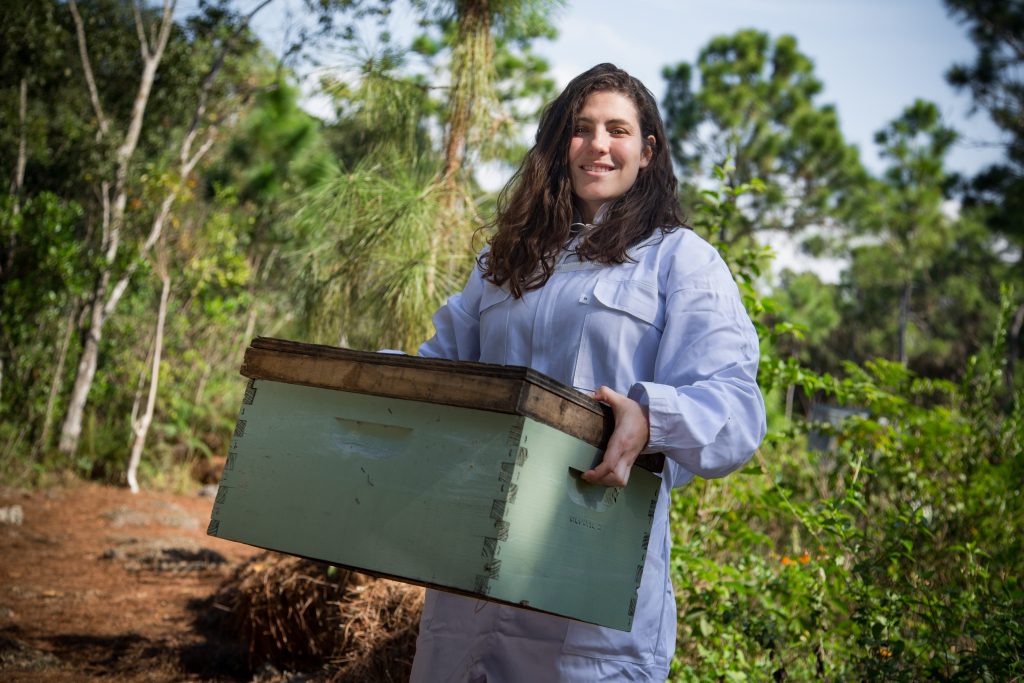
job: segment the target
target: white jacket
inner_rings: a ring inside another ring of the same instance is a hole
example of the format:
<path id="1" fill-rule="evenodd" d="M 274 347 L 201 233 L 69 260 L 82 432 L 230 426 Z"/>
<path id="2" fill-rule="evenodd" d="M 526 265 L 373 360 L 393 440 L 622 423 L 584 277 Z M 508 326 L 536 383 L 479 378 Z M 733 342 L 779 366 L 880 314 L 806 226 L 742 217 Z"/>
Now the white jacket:
<path id="1" fill-rule="evenodd" d="M 603 384 L 648 406 L 650 421 L 649 452 L 664 452 L 667 458 L 632 630 L 628 633 L 431 590 L 424 609 L 412 681 L 530 681 L 665 680 L 675 647 L 676 610 L 669 573 L 670 543 L 668 511 L 671 488 L 687 484 L 694 476 L 721 477 L 745 464 L 766 434 L 764 402 L 756 381 L 760 345 L 729 270 L 714 248 L 687 228 L 664 234 L 659 231 L 629 252 L 635 262 L 609 266 L 579 260 L 571 248 L 564 251 L 554 273 L 545 286 L 516 299 L 508 291 L 482 279 L 475 268 L 464 290 L 452 297 L 433 317 L 437 335 L 421 346 L 419 355 L 530 367 L 581 390 L 592 391 Z"/>

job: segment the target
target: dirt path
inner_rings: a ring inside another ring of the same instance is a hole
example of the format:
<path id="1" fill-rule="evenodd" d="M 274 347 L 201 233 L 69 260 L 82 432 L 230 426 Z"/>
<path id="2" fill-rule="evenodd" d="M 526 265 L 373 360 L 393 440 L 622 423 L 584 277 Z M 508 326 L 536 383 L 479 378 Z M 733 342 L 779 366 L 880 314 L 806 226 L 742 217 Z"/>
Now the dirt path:
<path id="1" fill-rule="evenodd" d="M 79 483 L 71 487 L 28 493 L 0 487 L 0 511 L 20 505 L 24 516 L 20 524 L 0 514 L 0 679 L 7 681 L 79 681 L 83 680 L 158 681 L 238 680 L 245 677 L 242 653 L 196 625 L 213 608 L 209 598 L 233 568 L 258 550 L 205 535 L 212 498 L 147 492 L 133 495 L 126 489 Z"/>

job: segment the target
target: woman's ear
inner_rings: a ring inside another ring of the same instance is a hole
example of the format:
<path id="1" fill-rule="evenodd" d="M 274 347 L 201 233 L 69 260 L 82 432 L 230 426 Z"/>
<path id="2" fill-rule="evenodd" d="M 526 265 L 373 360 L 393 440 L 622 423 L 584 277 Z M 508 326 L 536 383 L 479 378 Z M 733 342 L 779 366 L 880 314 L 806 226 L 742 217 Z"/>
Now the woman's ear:
<path id="1" fill-rule="evenodd" d="M 642 157 L 640 163 L 640 168 L 646 168 L 653 155 L 656 144 L 656 137 L 649 134 L 644 142 L 644 147 L 642 151 Z"/>

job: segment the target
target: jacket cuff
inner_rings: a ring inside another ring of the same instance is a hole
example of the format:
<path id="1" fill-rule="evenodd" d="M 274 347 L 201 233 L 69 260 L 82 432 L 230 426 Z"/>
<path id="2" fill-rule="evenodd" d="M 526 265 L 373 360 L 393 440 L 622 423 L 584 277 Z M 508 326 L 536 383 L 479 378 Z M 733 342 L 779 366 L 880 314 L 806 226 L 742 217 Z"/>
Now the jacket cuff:
<path id="1" fill-rule="evenodd" d="M 666 407 L 671 404 L 671 400 L 675 395 L 674 389 L 665 385 L 648 382 L 639 382 L 632 385 L 626 396 L 640 404 L 648 418 L 649 426 L 649 441 L 641 453 L 655 453 L 663 451 L 666 447 L 667 438 L 666 429 L 668 418 Z M 671 397 L 662 396 L 666 390 L 671 393 Z"/>

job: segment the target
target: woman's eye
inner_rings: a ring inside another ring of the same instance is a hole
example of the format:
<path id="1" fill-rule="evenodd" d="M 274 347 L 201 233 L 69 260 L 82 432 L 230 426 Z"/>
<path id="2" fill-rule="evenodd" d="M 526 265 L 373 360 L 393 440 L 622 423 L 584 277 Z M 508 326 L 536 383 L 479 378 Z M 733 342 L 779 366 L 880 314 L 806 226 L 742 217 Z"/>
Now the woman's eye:
<path id="1" fill-rule="evenodd" d="M 582 135 L 586 133 L 587 132 L 585 127 L 581 126 L 575 126 L 573 129 L 573 134 L 576 135 Z"/>
<path id="2" fill-rule="evenodd" d="M 610 134 L 618 136 L 628 135 L 628 130 L 621 128 L 615 128 L 610 131 Z"/>

